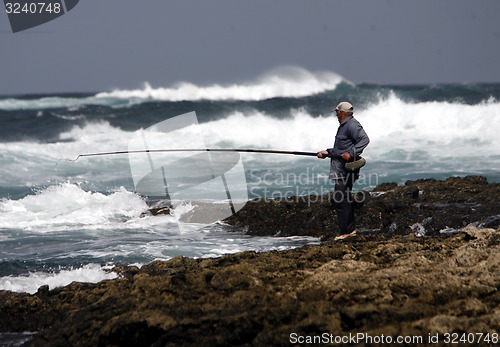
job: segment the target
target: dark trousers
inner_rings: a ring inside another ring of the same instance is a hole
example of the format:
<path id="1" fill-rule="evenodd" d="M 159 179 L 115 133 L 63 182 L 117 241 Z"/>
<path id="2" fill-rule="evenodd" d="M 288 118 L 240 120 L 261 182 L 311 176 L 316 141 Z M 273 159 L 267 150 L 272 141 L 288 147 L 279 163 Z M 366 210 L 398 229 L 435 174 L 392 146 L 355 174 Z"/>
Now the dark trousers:
<path id="1" fill-rule="evenodd" d="M 346 177 L 340 177 L 336 179 L 335 188 L 333 195 L 333 201 L 332 201 L 337 213 L 338 222 L 341 234 L 351 233 L 355 228 L 354 202 L 351 196 L 351 192 L 354 182 L 358 177 L 358 173 L 347 173 Z"/>

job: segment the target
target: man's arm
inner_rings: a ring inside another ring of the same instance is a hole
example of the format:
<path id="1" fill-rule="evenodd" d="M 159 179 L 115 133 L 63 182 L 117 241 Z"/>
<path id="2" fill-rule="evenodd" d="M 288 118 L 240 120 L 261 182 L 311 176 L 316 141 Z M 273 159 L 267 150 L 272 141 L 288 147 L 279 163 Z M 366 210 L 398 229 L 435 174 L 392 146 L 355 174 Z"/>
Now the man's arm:
<path id="1" fill-rule="evenodd" d="M 370 141 L 368 136 L 361 125 L 357 122 L 356 127 L 353 127 L 351 135 L 354 143 L 354 145 L 352 149 L 349 154 L 352 156 L 359 155 L 360 155 L 367 146 L 368 145 Z"/>

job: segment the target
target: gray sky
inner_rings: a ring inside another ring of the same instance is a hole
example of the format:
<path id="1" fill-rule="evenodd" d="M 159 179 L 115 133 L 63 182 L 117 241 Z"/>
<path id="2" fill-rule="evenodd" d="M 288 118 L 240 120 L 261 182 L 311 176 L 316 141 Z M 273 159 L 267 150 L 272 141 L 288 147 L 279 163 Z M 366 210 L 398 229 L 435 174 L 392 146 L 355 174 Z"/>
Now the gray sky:
<path id="1" fill-rule="evenodd" d="M 356 83 L 401 84 L 485 82 L 500 82 L 500 1 L 496 0 L 383 0 L 174 0 L 81 0 L 72 11 L 53 21 L 19 33 L 12 33 L 6 13 L 0 13 L 0 95 L 84 91 L 107 91 L 115 88 L 126 89 L 140 88 L 146 80 L 154 87 L 167 87 L 179 81 L 187 81 L 203 85 L 251 81 L 268 70 L 284 65 L 296 65 L 312 71 L 326 70 L 335 72 Z"/>

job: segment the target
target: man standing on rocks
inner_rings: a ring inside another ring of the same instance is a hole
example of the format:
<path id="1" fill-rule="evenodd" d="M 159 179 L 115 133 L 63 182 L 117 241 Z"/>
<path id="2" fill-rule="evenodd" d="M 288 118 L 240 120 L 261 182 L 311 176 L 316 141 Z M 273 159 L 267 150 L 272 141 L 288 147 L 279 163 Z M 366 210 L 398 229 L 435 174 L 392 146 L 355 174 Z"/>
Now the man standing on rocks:
<path id="1" fill-rule="evenodd" d="M 329 178 L 335 180 L 335 190 L 333 196 L 333 201 L 336 211 L 341 235 L 334 239 L 341 239 L 356 235 L 355 219 L 354 212 L 354 203 L 350 195 L 354 182 L 359 176 L 359 169 L 353 170 L 346 170 L 345 163 L 356 160 L 369 143 L 369 138 L 360 123 L 353 117 L 354 107 L 348 102 L 344 102 L 339 103 L 334 110 L 340 124 L 337 131 L 333 148 L 329 148 L 318 152 L 316 157 L 324 159 L 328 156 L 331 156 L 330 174 Z"/>

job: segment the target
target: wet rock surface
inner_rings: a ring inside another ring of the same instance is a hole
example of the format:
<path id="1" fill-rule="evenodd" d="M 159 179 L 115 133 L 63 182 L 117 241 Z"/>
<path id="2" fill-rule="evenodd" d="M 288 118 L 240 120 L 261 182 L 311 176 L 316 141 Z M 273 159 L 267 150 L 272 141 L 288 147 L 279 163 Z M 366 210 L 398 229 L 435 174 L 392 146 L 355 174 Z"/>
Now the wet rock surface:
<path id="1" fill-rule="evenodd" d="M 373 337 L 422 336 L 425 345 L 430 334 L 441 334 L 438 345 L 445 345 L 444 333 L 472 333 L 495 334 L 500 332 L 500 228 L 481 228 L 487 223 L 498 223 L 491 217 L 500 214 L 493 204 L 498 198 L 498 187 L 475 178 L 440 181 L 417 181 L 368 200 L 358 214 L 361 223 L 377 217 L 373 225 L 384 232 L 362 234 L 354 238 L 291 250 L 260 253 L 246 252 L 209 259 L 194 259 L 178 257 L 166 262 L 156 261 L 142 267 L 118 267 L 113 270 L 120 274 L 119 278 L 94 284 L 73 283 L 65 287 L 52 290 L 42 287 L 33 295 L 0 291 L 0 332 L 38 332 L 28 344 L 32 346 L 179 346 L 218 345 L 287 346 L 299 343 L 298 339 L 330 334 L 334 336 L 347 336 L 360 333 Z M 303 215 L 302 228 L 309 226 L 319 235 L 334 217 L 316 216 L 317 206 L 309 210 L 299 203 L 295 208 L 311 214 L 311 219 Z M 425 236 L 417 237 L 411 226 L 427 218 Z M 457 204 L 461 209 L 449 220 L 441 210 Z M 442 225 L 460 229 L 451 234 L 439 233 Z M 266 210 L 260 218 L 260 223 L 273 223 Z M 358 340 L 356 345 L 371 345 L 365 340 Z M 290 223 L 297 223 L 298 218 L 288 217 Z M 489 207 L 472 209 L 469 204 Z M 300 229 L 295 226 L 280 231 Z M 422 208 L 426 203 L 433 208 Z M 475 222 L 474 226 L 463 226 Z"/>

